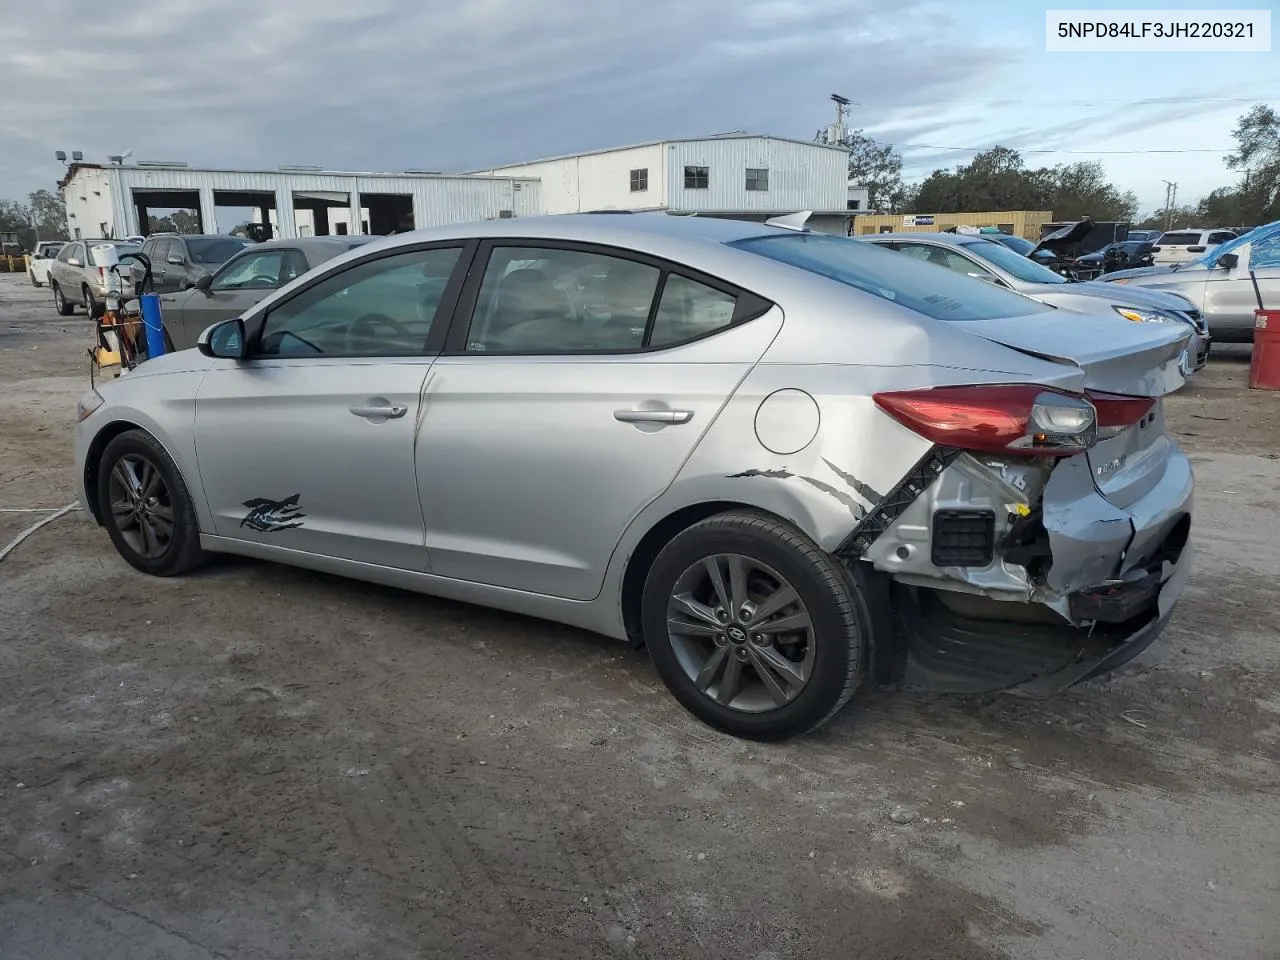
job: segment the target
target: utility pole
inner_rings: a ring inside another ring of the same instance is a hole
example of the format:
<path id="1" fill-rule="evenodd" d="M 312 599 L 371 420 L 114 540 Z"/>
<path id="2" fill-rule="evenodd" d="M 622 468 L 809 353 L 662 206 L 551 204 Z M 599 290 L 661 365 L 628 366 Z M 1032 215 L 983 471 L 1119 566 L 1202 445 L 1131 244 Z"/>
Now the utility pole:
<path id="1" fill-rule="evenodd" d="M 1166 185 L 1165 220 L 1165 230 L 1168 231 L 1172 229 L 1173 207 L 1176 202 L 1177 182 L 1163 181 Z"/>
<path id="2" fill-rule="evenodd" d="M 829 97 L 836 105 L 836 123 L 828 132 L 827 142 L 833 145 L 843 143 L 846 135 L 845 120 L 851 100 L 841 95 L 833 93 Z"/>

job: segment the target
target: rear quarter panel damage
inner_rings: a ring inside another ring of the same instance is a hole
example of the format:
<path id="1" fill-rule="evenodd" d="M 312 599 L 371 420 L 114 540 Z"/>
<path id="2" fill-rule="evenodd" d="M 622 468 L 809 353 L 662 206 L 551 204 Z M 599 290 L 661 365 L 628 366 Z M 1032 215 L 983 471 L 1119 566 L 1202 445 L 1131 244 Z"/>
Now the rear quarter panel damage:
<path id="1" fill-rule="evenodd" d="M 931 444 L 880 411 L 869 394 L 856 392 L 868 379 L 865 368 L 843 365 L 803 366 L 761 364 L 747 377 L 688 460 L 661 502 L 664 514 L 687 504 L 716 500 L 739 501 L 777 514 L 792 522 L 828 552 L 839 546 L 858 522 L 931 448 Z M 779 390 L 801 389 L 814 399 L 818 422 L 811 439 L 796 437 L 801 449 L 779 454 L 788 447 L 771 441 L 772 450 L 761 443 L 756 418 L 762 404 Z"/>

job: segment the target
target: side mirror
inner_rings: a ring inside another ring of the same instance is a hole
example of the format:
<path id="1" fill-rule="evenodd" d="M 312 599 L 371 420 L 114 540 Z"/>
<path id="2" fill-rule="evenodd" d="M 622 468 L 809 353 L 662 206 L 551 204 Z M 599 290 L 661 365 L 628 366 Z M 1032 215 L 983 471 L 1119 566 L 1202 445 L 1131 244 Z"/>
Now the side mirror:
<path id="1" fill-rule="evenodd" d="M 240 360 L 245 358 L 246 344 L 245 326 L 243 319 L 237 317 L 219 322 L 206 329 L 197 340 L 197 348 L 202 355 L 215 358 Z"/>
<path id="2" fill-rule="evenodd" d="M 185 264 L 185 259 L 182 255 L 174 254 L 167 257 L 167 263 L 174 265 L 181 265 Z"/>
<path id="3" fill-rule="evenodd" d="M 1236 268 L 1239 262 L 1239 258 L 1237 254 L 1231 253 L 1224 253 L 1216 259 L 1215 266 L 1230 270 Z"/>
<path id="4" fill-rule="evenodd" d="M 1003 285 L 997 277 L 983 272 L 970 272 L 966 275 L 995 285 Z"/>
<path id="5" fill-rule="evenodd" d="M 193 284 L 194 288 L 204 293 L 208 293 L 213 279 L 212 275 L 206 273 L 199 276 Z"/>

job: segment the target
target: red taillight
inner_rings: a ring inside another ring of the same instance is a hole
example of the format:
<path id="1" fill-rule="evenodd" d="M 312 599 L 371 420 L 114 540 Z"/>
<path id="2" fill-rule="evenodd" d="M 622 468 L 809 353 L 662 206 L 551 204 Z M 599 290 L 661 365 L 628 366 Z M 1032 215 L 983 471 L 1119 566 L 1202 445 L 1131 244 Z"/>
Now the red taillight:
<path id="1" fill-rule="evenodd" d="M 105 284 L 106 274 L 106 269 L 102 267 L 97 267 L 97 272 L 100 285 L 101 284 Z"/>
<path id="2" fill-rule="evenodd" d="M 1151 411 L 1155 404 L 1154 398 L 1129 396 L 1091 391 L 1086 391 L 1097 412 L 1098 433 L 1100 438 L 1113 436 L 1138 423 Z"/>
<path id="3" fill-rule="evenodd" d="M 936 444 L 960 449 L 1023 455 L 1069 456 L 1089 448 L 1095 440 L 1095 411 L 1089 402 L 1080 397 L 1026 384 L 958 386 L 875 394 L 873 399 L 887 414 Z"/>

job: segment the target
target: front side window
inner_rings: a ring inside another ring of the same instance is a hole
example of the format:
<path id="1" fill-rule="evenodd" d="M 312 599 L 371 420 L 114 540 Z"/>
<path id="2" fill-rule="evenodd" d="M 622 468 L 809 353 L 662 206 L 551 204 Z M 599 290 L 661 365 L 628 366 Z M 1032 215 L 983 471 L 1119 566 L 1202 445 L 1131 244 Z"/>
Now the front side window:
<path id="1" fill-rule="evenodd" d="M 876 249 L 876 244 L 827 235 L 802 233 L 791 236 L 772 235 L 737 241 L 730 246 L 828 278 L 938 320 L 971 321 L 1038 314 L 1052 311 L 1051 307 L 983 281 L 938 270 L 895 252 Z"/>
<path id="2" fill-rule="evenodd" d="M 1069 282 L 1065 277 L 996 241 L 975 238 L 964 243 L 964 249 L 974 257 L 1000 268 L 1019 280 L 1031 283 L 1062 284 Z M 1036 255 L 1046 255 L 1052 258 L 1050 251 L 1040 250 Z"/>
<path id="3" fill-rule="evenodd" d="M 165 262 L 171 251 L 172 244 L 170 240 L 165 239 L 156 241 L 152 252 L 149 256 L 152 261 L 153 265 Z"/>
<path id="4" fill-rule="evenodd" d="M 375 356 L 409 356 L 423 354 L 447 285 L 462 250 L 458 247 L 407 252 L 345 267 L 270 311 L 262 328 L 258 357 Z"/>
<path id="5" fill-rule="evenodd" d="M 709 167 L 705 166 L 696 166 L 690 165 L 684 167 L 684 185 L 686 189 L 709 189 Z"/>
<path id="6" fill-rule="evenodd" d="M 639 168 L 630 171 L 630 188 L 631 192 L 640 192 L 647 191 L 648 187 L 648 168 Z"/>
<path id="7" fill-rule="evenodd" d="M 217 274 L 211 285 L 212 291 L 229 291 L 249 289 L 270 290 L 280 287 L 308 270 L 305 258 L 298 251 L 284 248 L 277 249 L 253 253 L 231 261 Z"/>
<path id="8" fill-rule="evenodd" d="M 736 295 L 652 265 L 617 256 L 581 250 L 500 246 L 493 248 L 480 288 L 466 343 L 467 352 L 551 354 L 604 353 L 672 346 L 730 326 L 735 318 L 739 301 Z"/>
<path id="9" fill-rule="evenodd" d="M 80 244 L 73 243 L 63 248 L 59 253 L 56 261 L 66 263 L 70 260 L 76 257 L 76 251 L 80 248 Z"/>
<path id="10" fill-rule="evenodd" d="M 764 168 L 747 168 L 746 173 L 745 189 L 748 191 L 768 191 L 768 170 Z"/>
<path id="11" fill-rule="evenodd" d="M 930 244 L 902 243 L 900 247 L 901 252 L 918 260 L 936 265 L 962 275 L 980 274 L 991 277 L 991 273 L 962 255 L 943 247 Z"/>

